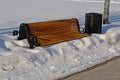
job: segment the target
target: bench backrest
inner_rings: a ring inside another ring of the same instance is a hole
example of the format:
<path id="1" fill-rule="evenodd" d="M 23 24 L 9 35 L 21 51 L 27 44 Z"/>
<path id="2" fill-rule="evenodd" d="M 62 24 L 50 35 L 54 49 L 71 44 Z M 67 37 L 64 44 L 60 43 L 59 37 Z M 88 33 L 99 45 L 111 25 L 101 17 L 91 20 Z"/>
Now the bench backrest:
<path id="1" fill-rule="evenodd" d="M 57 35 L 64 34 L 70 32 L 76 32 L 77 31 L 78 33 L 79 29 L 79 25 L 78 22 L 76 18 L 72 18 L 72 19 L 58 20 L 49 21 L 43 22 L 30 23 L 28 24 L 29 28 L 31 34 L 30 35 L 44 36 L 49 35 L 49 36 L 52 35 Z"/>

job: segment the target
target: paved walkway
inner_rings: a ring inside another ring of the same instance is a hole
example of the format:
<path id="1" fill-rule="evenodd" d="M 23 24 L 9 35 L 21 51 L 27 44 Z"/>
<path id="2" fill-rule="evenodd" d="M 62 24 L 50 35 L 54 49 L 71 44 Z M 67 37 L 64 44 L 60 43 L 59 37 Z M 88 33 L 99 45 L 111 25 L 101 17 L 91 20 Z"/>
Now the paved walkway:
<path id="1" fill-rule="evenodd" d="M 104 63 L 91 68 L 87 70 L 83 71 L 79 73 L 74 74 L 70 76 L 66 77 L 62 79 L 58 79 L 61 80 L 120 80 L 120 57 L 117 57 L 113 59 Z"/>

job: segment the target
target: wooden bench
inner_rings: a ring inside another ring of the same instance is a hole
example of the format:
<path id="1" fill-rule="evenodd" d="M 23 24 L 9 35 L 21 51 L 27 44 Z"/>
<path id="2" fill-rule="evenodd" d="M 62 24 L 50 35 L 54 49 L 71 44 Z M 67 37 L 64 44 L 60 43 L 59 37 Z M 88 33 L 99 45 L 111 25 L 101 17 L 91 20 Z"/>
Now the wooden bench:
<path id="1" fill-rule="evenodd" d="M 41 22 L 29 23 L 25 24 L 27 23 L 23 23 L 20 25 L 19 34 L 18 40 L 21 40 L 27 38 L 28 42 L 30 46 L 30 48 L 34 48 L 36 46 L 45 46 L 47 45 L 56 43 L 66 41 L 75 39 L 85 37 L 90 35 L 86 33 L 84 33 L 84 34 L 80 32 L 79 27 L 78 20 L 75 18 L 71 18 L 73 19 L 56 20 L 50 21 Z"/>

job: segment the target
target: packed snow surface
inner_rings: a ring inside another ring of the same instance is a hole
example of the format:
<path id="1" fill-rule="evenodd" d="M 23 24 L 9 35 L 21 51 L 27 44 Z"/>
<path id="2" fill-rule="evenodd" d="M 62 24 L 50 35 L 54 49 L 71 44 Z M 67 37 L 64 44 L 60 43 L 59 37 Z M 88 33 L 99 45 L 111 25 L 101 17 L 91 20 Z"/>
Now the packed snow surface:
<path id="1" fill-rule="evenodd" d="M 0 80 L 52 80 L 60 78 L 86 69 L 100 63 L 105 62 L 105 61 L 117 56 L 120 56 L 120 9 L 118 8 L 119 4 L 116 3 L 112 4 L 111 2 L 110 17 L 110 24 L 106 25 L 103 25 L 102 30 L 102 34 L 92 34 L 91 36 L 80 39 L 73 40 L 43 47 L 37 47 L 34 49 L 29 49 L 25 43 L 26 40 L 22 40 L 18 41 L 17 36 L 13 36 L 12 33 L 13 30 L 18 30 L 19 28 L 19 24 L 23 22 L 42 21 L 50 20 L 55 19 L 59 19 L 75 17 L 79 20 L 80 27 L 84 27 L 84 17 L 85 13 L 94 12 L 102 13 L 103 11 L 103 3 L 93 2 L 83 2 L 79 1 L 79 2 L 60 0 L 48 0 L 44 1 L 36 0 L 19 0 L 21 1 L 15 0 L 3 0 L 5 1 L 0 1 L 0 6 L 1 12 L 0 17 Z M 113 0 L 115 3 L 115 1 L 119 2 L 119 0 Z"/>
<path id="2" fill-rule="evenodd" d="M 84 2 L 97 3 L 104 3 L 105 0 L 67 0 L 70 1 L 75 1 Z M 118 0 L 110 0 L 110 3 L 120 4 L 120 1 Z"/>

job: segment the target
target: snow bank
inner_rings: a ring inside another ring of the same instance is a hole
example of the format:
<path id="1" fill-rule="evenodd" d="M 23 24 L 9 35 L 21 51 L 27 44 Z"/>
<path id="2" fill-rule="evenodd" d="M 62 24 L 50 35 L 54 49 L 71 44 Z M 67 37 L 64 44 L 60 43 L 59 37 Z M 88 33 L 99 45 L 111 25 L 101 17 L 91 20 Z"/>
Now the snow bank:
<path id="1" fill-rule="evenodd" d="M 34 49 L 30 49 L 26 47 L 26 44 L 24 44 L 24 40 L 18 41 L 17 41 L 15 36 L 13 37 L 12 35 L 8 34 L 0 36 L 0 60 L 0 79 L 2 80 L 6 79 L 11 80 L 50 80 L 55 79 L 66 76 L 73 73 L 83 70 L 87 69 L 87 68 L 103 62 L 116 56 L 120 56 L 120 28 L 115 28 L 108 30 L 109 31 L 105 34 L 93 34 L 92 36 L 80 39 L 72 40 L 73 41 L 64 42 L 49 46 L 45 47 L 38 47 Z"/>

